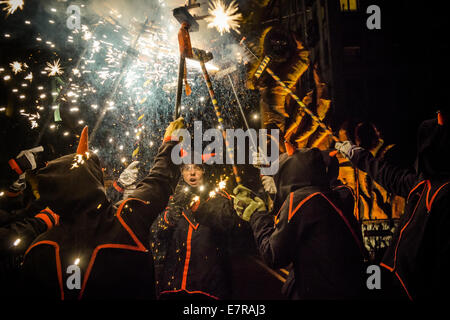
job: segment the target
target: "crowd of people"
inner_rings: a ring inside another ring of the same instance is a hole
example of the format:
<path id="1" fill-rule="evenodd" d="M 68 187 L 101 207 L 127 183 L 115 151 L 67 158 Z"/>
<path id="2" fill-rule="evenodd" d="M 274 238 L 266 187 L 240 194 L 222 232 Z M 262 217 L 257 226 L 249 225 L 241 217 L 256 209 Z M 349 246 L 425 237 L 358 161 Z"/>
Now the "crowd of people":
<path id="1" fill-rule="evenodd" d="M 280 155 L 278 173 L 261 178 L 266 195 L 257 194 L 243 183 L 236 186 L 231 193 L 208 182 L 208 165 L 187 162 L 177 167 L 170 158 L 173 147 L 178 143 L 177 130 L 186 126 L 180 117 L 168 126 L 152 168 L 144 179 L 138 180 L 139 163 L 132 162 L 107 190 L 100 160 L 88 147 L 88 127 L 83 130 L 76 152 L 40 165 L 35 156 L 44 150 L 40 147 L 25 150 L 8 162 L 16 176 L 2 200 L 0 214 L 1 278 L 4 297 L 67 299 L 124 298 L 174 300 L 229 299 L 233 296 L 231 260 L 232 243 L 241 237 L 250 236 L 261 260 L 270 268 L 288 268 L 289 274 L 281 292 L 288 299 L 370 299 L 366 269 L 375 262 L 383 268 L 381 298 L 410 299 L 426 299 L 445 296 L 450 277 L 446 271 L 450 266 L 448 226 L 450 168 L 448 164 L 449 141 L 448 108 L 442 108 L 435 119 L 424 121 L 418 131 L 418 151 L 415 170 L 397 168 L 384 158 L 376 156 L 377 144 L 366 143 L 363 138 L 364 125 L 358 126 L 357 141 L 336 142 L 334 150 L 320 150 L 316 148 L 298 148 Z M 404 208 L 393 237 L 379 261 L 372 257 L 364 242 L 357 200 L 353 187 L 340 178 L 341 156 L 391 194 L 405 199 Z"/>

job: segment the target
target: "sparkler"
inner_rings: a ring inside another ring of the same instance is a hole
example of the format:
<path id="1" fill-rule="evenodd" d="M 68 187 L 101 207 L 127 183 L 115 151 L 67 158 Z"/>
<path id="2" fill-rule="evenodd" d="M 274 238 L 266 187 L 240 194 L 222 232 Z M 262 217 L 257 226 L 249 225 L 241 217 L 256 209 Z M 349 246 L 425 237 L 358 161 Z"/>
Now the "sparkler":
<path id="1" fill-rule="evenodd" d="M 13 13 L 18 9 L 22 10 L 24 5 L 24 1 L 22 0 L 9 0 L 5 1 L 0 1 L 0 4 L 4 4 L 8 5 L 2 10 L 7 11 L 7 16 L 11 14 L 15 14 Z"/>
<path id="2" fill-rule="evenodd" d="M 208 28 L 216 28 L 222 36 L 225 32 L 230 32 L 230 30 L 234 30 L 240 34 L 239 27 L 239 23 L 242 19 L 242 14 L 238 13 L 238 6 L 234 0 L 227 6 L 220 0 L 215 0 L 210 3 L 210 7 L 208 9 L 210 16 L 206 17 L 205 21 L 209 22 Z"/>
<path id="3" fill-rule="evenodd" d="M 53 64 L 47 62 L 47 68 L 46 66 L 45 70 L 49 71 L 48 77 L 49 76 L 54 76 L 63 74 L 62 68 L 60 65 L 60 59 L 56 60 L 58 61 L 53 61 Z"/>
<path id="4" fill-rule="evenodd" d="M 22 67 L 22 63 L 18 62 L 19 61 L 15 61 L 11 63 L 10 64 L 11 68 L 15 75 L 16 74 L 20 72 L 23 71 Z"/>

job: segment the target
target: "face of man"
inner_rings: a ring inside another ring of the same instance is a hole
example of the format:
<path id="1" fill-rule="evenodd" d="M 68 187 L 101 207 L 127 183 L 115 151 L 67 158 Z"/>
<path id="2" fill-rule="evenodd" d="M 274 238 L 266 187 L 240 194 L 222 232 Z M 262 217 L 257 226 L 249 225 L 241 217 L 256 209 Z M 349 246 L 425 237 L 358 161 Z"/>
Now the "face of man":
<path id="1" fill-rule="evenodd" d="M 203 170 L 200 166 L 193 164 L 189 164 L 191 165 L 184 165 L 181 171 L 184 181 L 193 187 L 197 187 L 201 185 L 203 182 Z"/>

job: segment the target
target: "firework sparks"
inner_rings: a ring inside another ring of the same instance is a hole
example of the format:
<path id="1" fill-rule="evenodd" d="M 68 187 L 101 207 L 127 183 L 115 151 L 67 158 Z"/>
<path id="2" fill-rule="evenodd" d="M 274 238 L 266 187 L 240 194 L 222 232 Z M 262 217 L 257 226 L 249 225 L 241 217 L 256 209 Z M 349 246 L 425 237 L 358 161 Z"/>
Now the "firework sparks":
<path id="1" fill-rule="evenodd" d="M 242 14 L 237 12 L 239 8 L 234 0 L 227 6 L 220 0 L 215 0 L 210 3 L 210 7 L 208 9 L 210 16 L 204 19 L 208 22 L 208 28 L 216 28 L 221 35 L 226 32 L 230 32 L 230 29 L 234 30 L 239 34 L 239 23 L 242 18 Z"/>
<path id="2" fill-rule="evenodd" d="M 49 72 L 48 76 L 50 76 L 61 75 L 63 72 L 61 67 L 59 63 L 60 62 L 59 58 L 58 60 L 53 62 L 53 64 L 47 62 L 47 67 L 44 69 L 47 70 Z"/>
<path id="3" fill-rule="evenodd" d="M 33 75 L 31 71 L 24 79 L 25 80 L 29 80 L 31 83 L 33 79 Z"/>
<path id="4" fill-rule="evenodd" d="M 76 154 L 74 157 L 74 160 L 72 164 L 71 170 L 79 167 L 85 163 L 85 160 L 89 159 L 90 154 L 88 153 L 90 152 L 85 152 L 85 154 L 84 155 L 80 154 Z"/>
<path id="5" fill-rule="evenodd" d="M 19 61 L 15 61 L 11 63 L 10 64 L 11 68 L 15 75 L 16 74 L 20 72 L 23 71 L 22 67 L 22 63 L 18 62 Z"/>
<path id="6" fill-rule="evenodd" d="M 8 5 L 2 10 L 7 11 L 7 15 L 14 14 L 14 12 L 18 9 L 22 10 L 24 5 L 24 1 L 22 0 L 9 0 L 5 1 L 0 1 L 0 4 L 4 4 Z"/>

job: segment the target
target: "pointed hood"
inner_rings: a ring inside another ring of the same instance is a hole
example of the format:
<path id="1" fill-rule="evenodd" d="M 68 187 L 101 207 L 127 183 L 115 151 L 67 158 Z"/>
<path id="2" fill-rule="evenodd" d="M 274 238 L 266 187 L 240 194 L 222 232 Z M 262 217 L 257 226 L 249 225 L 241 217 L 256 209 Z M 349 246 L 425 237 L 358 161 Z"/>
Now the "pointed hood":
<path id="1" fill-rule="evenodd" d="M 312 192 L 329 189 L 329 179 L 327 175 L 327 168 L 322 153 L 319 149 L 308 149 L 298 149 L 290 156 L 286 153 L 281 154 L 279 158 L 279 169 L 274 179 L 277 189 L 277 193 L 274 202 L 274 212 L 278 211 L 283 203 L 290 193 L 299 189 L 304 189 L 305 191 Z"/>
<path id="2" fill-rule="evenodd" d="M 442 120 L 442 115 L 439 119 L 425 120 L 420 126 L 418 132 L 418 155 L 416 161 L 416 169 L 418 174 L 423 174 L 424 178 L 428 179 L 437 178 L 450 178 L 450 125 Z"/>
<path id="3" fill-rule="evenodd" d="M 93 212 L 97 212 L 100 204 L 104 205 L 107 200 L 103 180 L 103 173 L 99 158 L 93 152 L 89 152 L 87 148 L 88 144 L 88 136 L 87 127 L 85 127 L 80 137 L 80 141 L 77 149 L 77 153 L 64 156 L 51 161 L 43 168 L 34 173 L 30 172 L 27 176 L 28 181 L 33 185 L 33 189 L 39 193 L 39 201 L 46 205 L 59 214 L 62 221 L 68 221 L 84 213 Z"/>

